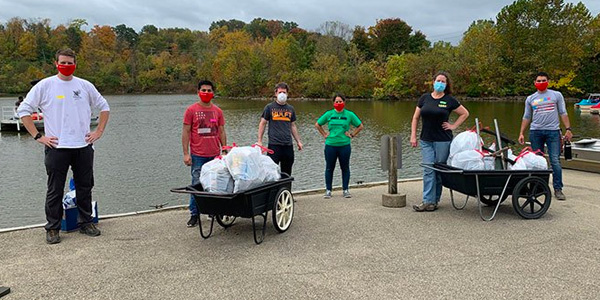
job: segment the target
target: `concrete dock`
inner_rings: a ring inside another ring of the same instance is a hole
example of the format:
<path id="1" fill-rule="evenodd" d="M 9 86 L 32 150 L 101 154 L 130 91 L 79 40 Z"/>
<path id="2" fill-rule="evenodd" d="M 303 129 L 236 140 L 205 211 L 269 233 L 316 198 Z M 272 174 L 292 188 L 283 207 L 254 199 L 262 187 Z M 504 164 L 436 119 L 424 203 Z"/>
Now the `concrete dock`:
<path id="1" fill-rule="evenodd" d="M 251 220 L 239 219 L 226 231 L 216 224 L 212 237 L 203 241 L 197 228 L 185 228 L 189 213 L 184 209 L 160 211 L 156 213 L 100 220 L 101 237 L 91 238 L 78 233 L 61 233 L 62 243 L 47 246 L 43 228 L 0 233 L 0 286 L 11 287 L 11 292 L 4 299 L 319 299 L 600 299 L 600 174 L 564 170 L 566 202 L 553 200 L 549 210 L 540 220 L 524 220 L 513 211 L 510 198 L 501 205 L 494 221 L 485 222 L 480 219 L 476 202 L 471 199 L 464 210 L 458 211 L 451 206 L 448 190 L 444 190 L 440 208 L 434 212 L 415 213 L 410 206 L 421 201 L 422 181 L 410 181 L 399 184 L 399 192 L 407 194 L 407 208 L 386 208 L 381 205 L 381 194 L 387 191 L 386 185 L 351 189 L 354 198 L 345 200 L 337 190 L 331 199 L 323 199 L 321 193 L 296 195 L 295 215 L 290 230 L 279 235 L 271 224 L 270 213 L 264 242 L 258 246 L 253 242 Z"/>

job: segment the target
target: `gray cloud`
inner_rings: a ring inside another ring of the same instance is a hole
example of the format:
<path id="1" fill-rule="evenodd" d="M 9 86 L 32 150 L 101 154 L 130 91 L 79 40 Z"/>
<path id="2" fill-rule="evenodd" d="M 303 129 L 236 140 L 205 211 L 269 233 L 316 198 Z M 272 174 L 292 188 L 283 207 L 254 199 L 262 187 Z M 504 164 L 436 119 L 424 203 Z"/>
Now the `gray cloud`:
<path id="1" fill-rule="evenodd" d="M 353 27 L 359 25 L 366 27 L 373 26 L 378 19 L 393 18 L 401 18 L 416 30 L 423 31 L 431 41 L 443 40 L 455 43 L 459 41 L 463 33 L 473 21 L 480 19 L 494 19 L 501 8 L 513 2 L 509 0 L 491 1 L 469 0 L 443 1 L 425 0 L 421 1 L 387 0 L 358 1 L 354 0 L 332 0 L 328 1 L 316 0 L 291 1 L 277 0 L 251 0 L 243 1 L 211 0 L 195 1 L 133 0 L 129 1 L 107 0 L 76 1 L 72 0 L 22 0 L 18 1 L 0 0 L 0 23 L 4 23 L 14 16 L 29 19 L 51 19 L 52 25 L 65 24 L 74 19 L 86 19 L 90 27 L 97 24 L 114 26 L 124 24 L 139 31 L 145 24 L 151 24 L 161 28 L 180 27 L 206 31 L 212 22 L 223 19 L 237 19 L 248 22 L 257 17 L 297 22 L 299 26 L 308 30 L 314 30 L 327 21 L 340 21 Z M 600 1 L 594 0 L 582 1 L 594 16 L 600 13 Z"/>

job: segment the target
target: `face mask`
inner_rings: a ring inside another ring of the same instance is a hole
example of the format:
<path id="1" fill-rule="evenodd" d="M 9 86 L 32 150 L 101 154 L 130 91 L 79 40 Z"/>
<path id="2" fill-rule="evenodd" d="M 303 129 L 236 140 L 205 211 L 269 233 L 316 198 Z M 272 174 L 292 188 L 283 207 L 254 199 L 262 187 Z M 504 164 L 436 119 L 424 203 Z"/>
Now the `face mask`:
<path id="1" fill-rule="evenodd" d="M 548 86 L 548 82 L 536 82 L 535 85 L 536 89 L 540 91 L 542 91 L 546 90 Z"/>
<path id="2" fill-rule="evenodd" d="M 334 107 L 336 111 L 340 112 L 344 109 L 345 105 L 345 103 L 343 102 L 341 103 L 334 103 Z"/>
<path id="3" fill-rule="evenodd" d="M 436 81 L 433 85 L 434 90 L 437 92 L 442 92 L 444 91 L 446 87 L 446 83 Z"/>
<path id="4" fill-rule="evenodd" d="M 287 100 L 287 94 L 285 93 L 279 93 L 277 96 L 277 100 L 282 103 L 285 103 Z"/>
<path id="5" fill-rule="evenodd" d="M 200 98 L 203 103 L 208 103 L 213 99 L 214 95 L 214 93 L 210 92 L 198 92 L 198 94 Z"/>
<path id="6" fill-rule="evenodd" d="M 76 65 L 75 64 L 71 65 L 65 65 L 57 64 L 57 69 L 59 73 L 67 77 L 72 75 L 73 74 L 76 67 Z"/>

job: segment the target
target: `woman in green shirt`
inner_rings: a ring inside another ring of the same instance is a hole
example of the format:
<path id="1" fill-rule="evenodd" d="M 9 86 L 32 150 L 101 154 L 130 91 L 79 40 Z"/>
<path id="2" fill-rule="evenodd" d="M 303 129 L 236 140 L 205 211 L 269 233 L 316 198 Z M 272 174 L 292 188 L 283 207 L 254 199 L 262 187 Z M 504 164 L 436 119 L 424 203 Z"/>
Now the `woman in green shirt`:
<path id="1" fill-rule="evenodd" d="M 324 198 L 331 198 L 333 174 L 337 160 L 339 159 L 342 173 L 342 178 L 343 196 L 346 198 L 351 198 L 349 191 L 350 168 L 349 166 L 351 151 L 351 139 L 355 137 L 364 127 L 360 119 L 351 111 L 344 109 L 345 105 L 345 97 L 340 94 L 336 94 L 333 99 L 333 103 L 334 109 L 325 112 L 318 120 L 315 125 L 320 134 L 325 138 L 325 147 L 324 151 L 326 163 L 325 175 L 326 191 Z M 327 123 L 328 131 L 327 133 L 323 127 Z M 356 127 L 350 131 L 351 126 Z"/>

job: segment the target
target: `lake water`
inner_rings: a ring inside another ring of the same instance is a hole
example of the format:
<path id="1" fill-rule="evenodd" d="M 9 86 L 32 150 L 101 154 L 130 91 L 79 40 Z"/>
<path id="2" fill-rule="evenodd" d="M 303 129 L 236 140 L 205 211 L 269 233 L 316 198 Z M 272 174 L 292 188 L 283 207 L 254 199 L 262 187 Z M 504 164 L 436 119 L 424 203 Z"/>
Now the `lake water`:
<path id="1" fill-rule="evenodd" d="M 182 163 L 181 137 L 182 117 L 185 108 L 197 100 L 195 95 L 127 95 L 123 96 L 106 96 L 112 109 L 106 133 L 95 145 L 95 186 L 93 192 L 94 200 L 98 201 L 100 215 L 146 210 L 152 205 L 168 202 L 168 206 L 186 204 L 189 198 L 183 195 L 170 193 L 169 188 L 185 186 L 190 182 L 189 168 Z M 0 228 L 45 223 L 44 206 L 47 179 L 43 162 L 43 147 L 25 133 L 0 132 Z M 399 178 L 420 177 L 422 172 L 419 163 L 421 158 L 419 148 L 409 147 L 410 123 L 416 102 L 412 102 L 348 101 L 347 109 L 354 111 L 364 123 L 365 128 L 352 144 L 351 169 L 351 183 L 381 181 L 387 180 L 387 173 L 380 170 L 379 153 L 380 137 L 385 134 L 402 134 L 403 169 L 399 170 Z M 324 187 L 324 160 L 323 155 L 324 141 L 313 125 L 321 114 L 332 107 L 331 101 L 297 101 L 293 100 L 288 101 L 296 108 L 298 129 L 305 146 L 304 151 L 296 151 L 296 161 L 293 168 L 293 190 L 302 190 Z M 255 142 L 260 115 L 267 101 L 248 100 L 214 99 L 215 103 L 223 109 L 226 120 L 226 129 L 229 143 L 234 142 L 238 145 L 249 145 Z M 517 138 L 523 110 L 523 103 L 499 102 L 463 102 L 472 115 L 458 132 L 474 125 L 474 118 L 478 117 L 484 125 L 493 128 L 493 119 L 497 117 L 501 130 L 513 139 Z M 600 121 L 598 116 L 574 113 L 572 103 L 568 103 L 568 109 L 574 133 L 583 137 L 599 137 Z M 16 98 L 0 98 L 0 106 L 13 106 Z M 334 185 L 341 185 L 339 166 L 334 175 Z M 488 142 L 492 138 L 483 136 Z"/>

